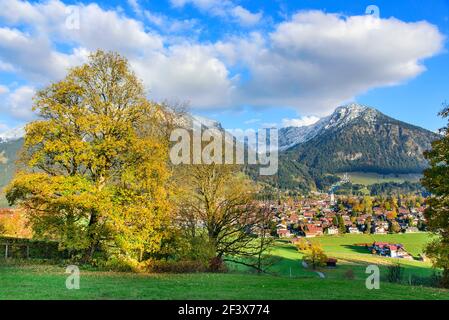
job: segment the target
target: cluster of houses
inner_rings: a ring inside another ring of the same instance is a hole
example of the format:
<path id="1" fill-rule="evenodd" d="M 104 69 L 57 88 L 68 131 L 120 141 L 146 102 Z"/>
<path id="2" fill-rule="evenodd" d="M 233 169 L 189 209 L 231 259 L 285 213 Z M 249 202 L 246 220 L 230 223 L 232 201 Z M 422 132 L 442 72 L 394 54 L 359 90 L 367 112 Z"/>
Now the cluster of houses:
<path id="1" fill-rule="evenodd" d="M 333 195 L 321 194 L 320 197 L 316 197 L 312 199 L 304 199 L 280 203 L 269 203 L 270 210 L 274 212 L 273 222 L 276 223 L 276 233 L 279 238 L 302 237 L 314 237 L 326 234 L 331 235 L 335 235 L 341 233 L 348 233 L 355 234 L 359 233 L 386 234 L 391 230 L 392 219 L 389 219 L 390 216 L 388 211 L 379 207 L 372 207 L 372 214 L 357 212 L 353 212 L 351 208 L 341 209 L 341 206 L 337 206 Z M 419 231 L 417 227 L 424 221 L 424 205 L 417 208 L 411 208 L 399 207 L 395 216 L 394 220 L 400 228 L 399 232 L 410 233 Z"/>
<path id="2" fill-rule="evenodd" d="M 407 252 L 402 244 L 395 244 L 384 242 L 374 242 L 371 246 L 367 245 L 367 247 L 371 252 L 371 253 L 394 258 L 400 258 L 413 259 L 411 255 Z"/>

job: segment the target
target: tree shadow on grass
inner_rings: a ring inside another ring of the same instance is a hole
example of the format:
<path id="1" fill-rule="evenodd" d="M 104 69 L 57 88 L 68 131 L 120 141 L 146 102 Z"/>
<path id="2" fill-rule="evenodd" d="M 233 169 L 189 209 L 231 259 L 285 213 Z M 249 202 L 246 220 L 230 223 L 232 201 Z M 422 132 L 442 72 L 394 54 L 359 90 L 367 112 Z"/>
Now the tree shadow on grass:
<path id="1" fill-rule="evenodd" d="M 290 244 L 291 245 L 289 245 L 285 244 L 287 245 L 282 245 L 278 247 L 284 250 L 291 251 L 293 251 L 298 252 L 298 249 L 294 246 Z"/>
<path id="2" fill-rule="evenodd" d="M 343 245 L 343 247 L 347 248 L 355 252 L 362 254 L 371 254 L 371 253 L 368 248 L 364 246 L 348 245 Z"/>

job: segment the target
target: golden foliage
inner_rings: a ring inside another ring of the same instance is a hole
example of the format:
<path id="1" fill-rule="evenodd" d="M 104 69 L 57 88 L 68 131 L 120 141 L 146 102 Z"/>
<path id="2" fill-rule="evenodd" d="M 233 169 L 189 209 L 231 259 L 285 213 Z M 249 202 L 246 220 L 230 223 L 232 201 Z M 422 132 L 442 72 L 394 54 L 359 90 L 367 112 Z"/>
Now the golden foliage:
<path id="1" fill-rule="evenodd" d="M 311 243 L 308 249 L 304 251 L 304 255 L 303 259 L 308 263 L 312 265 L 313 269 L 323 266 L 326 264 L 328 258 L 325 254 L 324 251 L 319 243 L 315 242 Z"/>
<path id="2" fill-rule="evenodd" d="M 87 64 L 70 69 L 66 78 L 47 87 L 36 94 L 33 109 L 40 115 L 39 119 L 27 125 L 24 146 L 20 161 L 26 166 L 14 179 L 7 189 L 7 199 L 25 209 L 36 234 L 45 237 L 60 240 L 63 248 L 86 251 L 86 256 L 91 259 L 95 251 L 103 245 L 104 250 L 133 259 L 142 260 L 145 254 L 156 252 L 164 235 L 161 230 L 169 211 L 168 192 L 169 171 L 167 166 L 168 152 L 167 125 L 162 107 L 147 100 L 142 83 L 130 69 L 127 60 L 117 54 L 98 51 L 91 55 Z"/>

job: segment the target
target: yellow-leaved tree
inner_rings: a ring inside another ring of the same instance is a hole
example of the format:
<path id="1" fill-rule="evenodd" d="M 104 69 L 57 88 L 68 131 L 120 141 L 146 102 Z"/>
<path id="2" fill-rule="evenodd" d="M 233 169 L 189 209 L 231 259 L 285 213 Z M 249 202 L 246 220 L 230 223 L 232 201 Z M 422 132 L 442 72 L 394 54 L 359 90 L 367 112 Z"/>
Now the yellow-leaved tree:
<path id="1" fill-rule="evenodd" d="M 117 53 L 98 51 L 92 54 L 86 64 L 71 69 L 63 80 L 52 84 L 36 94 L 33 109 L 40 117 L 27 125 L 24 146 L 21 156 L 21 168 L 7 189 L 7 198 L 11 204 L 16 204 L 26 211 L 36 236 L 59 240 L 62 248 L 81 254 L 86 261 L 92 261 L 96 252 L 132 261 L 141 261 L 157 252 L 167 231 L 169 209 L 169 185 L 167 119 L 164 108 L 147 100 L 142 83 L 130 69 L 127 60 Z"/>

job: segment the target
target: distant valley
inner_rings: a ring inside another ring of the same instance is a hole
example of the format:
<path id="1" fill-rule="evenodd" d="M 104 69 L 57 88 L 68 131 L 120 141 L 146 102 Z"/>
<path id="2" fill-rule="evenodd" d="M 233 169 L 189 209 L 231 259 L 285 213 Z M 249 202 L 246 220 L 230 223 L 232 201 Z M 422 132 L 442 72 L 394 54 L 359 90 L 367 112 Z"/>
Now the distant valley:
<path id="1" fill-rule="evenodd" d="M 358 104 L 349 104 L 338 108 L 330 115 L 309 126 L 281 128 L 279 134 L 280 158 L 279 176 L 275 178 L 261 178 L 271 184 L 287 189 L 295 189 L 303 191 L 318 189 L 325 190 L 331 185 L 345 172 L 361 172 L 372 177 L 390 177 L 389 179 L 377 179 L 365 180 L 363 184 L 370 184 L 384 181 L 401 181 L 392 177 L 405 177 L 404 181 L 417 181 L 420 175 L 427 165 L 423 152 L 431 147 L 431 142 L 438 138 L 437 134 L 428 130 L 391 118 L 373 108 Z M 353 183 L 363 182 L 363 180 L 357 179 Z"/>
<path id="2" fill-rule="evenodd" d="M 279 132 L 279 171 L 276 176 L 266 177 L 259 177 L 255 170 L 247 167 L 247 171 L 254 179 L 267 183 L 271 186 L 307 192 L 313 190 L 326 190 L 331 185 L 340 179 L 344 172 L 348 172 L 352 183 L 358 183 L 366 185 L 390 181 L 395 182 L 408 181 L 417 182 L 427 163 L 423 156 L 423 152 L 430 148 L 431 142 L 438 138 L 437 134 L 428 130 L 394 119 L 385 115 L 373 108 L 357 104 L 350 104 L 338 108 L 330 115 L 309 126 L 281 128 Z M 19 128 L 0 135 L 0 188 L 4 187 L 10 180 L 14 173 L 17 153 L 23 142 L 23 129 Z M 203 124 L 216 127 L 223 130 L 218 122 L 202 120 Z"/>

